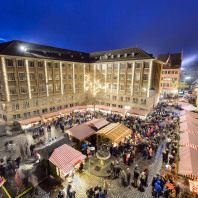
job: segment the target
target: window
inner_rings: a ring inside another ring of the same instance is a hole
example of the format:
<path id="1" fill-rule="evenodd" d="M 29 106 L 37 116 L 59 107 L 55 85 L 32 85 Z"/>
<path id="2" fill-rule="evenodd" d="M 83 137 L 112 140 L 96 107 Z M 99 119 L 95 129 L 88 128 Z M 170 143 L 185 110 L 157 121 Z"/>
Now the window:
<path id="1" fill-rule="evenodd" d="M 83 65 L 80 65 L 80 70 L 83 70 Z"/>
<path id="2" fill-rule="evenodd" d="M 67 100 L 67 96 L 63 96 L 65 97 L 63 99 L 65 103 Z"/>
<path id="3" fill-rule="evenodd" d="M 68 105 L 64 105 L 64 108 L 68 108 Z"/>
<path id="4" fill-rule="evenodd" d="M 111 80 L 111 74 L 107 74 L 107 80 Z"/>
<path id="5" fill-rule="evenodd" d="M 66 81 L 66 74 L 64 74 L 62 76 L 64 81 L 65 79 Z"/>
<path id="6" fill-rule="evenodd" d="M 147 90 L 147 88 L 146 87 L 142 87 L 142 92 L 144 92 L 144 94 Z"/>
<path id="7" fill-rule="evenodd" d="M 106 100 L 110 100 L 110 95 L 106 95 Z"/>
<path id="8" fill-rule="evenodd" d="M 136 104 L 138 103 L 138 98 L 133 98 L 133 103 L 137 103 Z"/>
<path id="9" fill-rule="evenodd" d="M 118 105 L 118 108 L 123 108 L 123 105 Z"/>
<path id="10" fill-rule="evenodd" d="M 124 89 L 124 85 L 120 85 L 120 90 L 123 91 Z"/>
<path id="11" fill-rule="evenodd" d="M 139 92 L 139 85 L 136 85 L 134 86 L 135 92 Z"/>
<path id="12" fill-rule="evenodd" d="M 100 70 L 100 64 L 97 64 L 96 66 L 96 70 Z"/>
<path id="13" fill-rule="evenodd" d="M 39 115 L 40 114 L 39 110 L 37 110 L 33 112 L 35 116 L 36 115 Z"/>
<path id="14" fill-rule="evenodd" d="M 20 119 L 20 114 L 15 114 L 17 115 L 13 115 L 13 120 L 14 120 Z"/>
<path id="15" fill-rule="evenodd" d="M 26 112 L 28 113 L 24 113 L 24 118 L 26 118 L 30 117 L 30 112 Z"/>
<path id="16" fill-rule="evenodd" d="M 11 59 L 6 59 L 6 66 L 11 67 L 13 66 L 13 60 Z"/>
<path id="17" fill-rule="evenodd" d="M 17 93 L 16 87 L 9 87 L 10 93 L 10 95 L 16 95 Z"/>
<path id="18" fill-rule="evenodd" d="M 47 66 L 48 68 L 52 68 L 52 63 L 51 62 L 47 62 Z"/>
<path id="19" fill-rule="evenodd" d="M 163 80 L 163 77 L 161 77 L 161 80 Z"/>
<path id="20" fill-rule="evenodd" d="M 68 74 L 68 79 L 72 79 L 72 74 Z"/>
<path id="21" fill-rule="evenodd" d="M 2 107 L 1 105 L 3 111 L 7 110 L 6 109 L 6 104 L 4 103 L 2 103 Z"/>
<path id="22" fill-rule="evenodd" d="M 39 68 L 43 68 L 44 66 L 44 62 L 42 61 L 38 61 L 38 66 Z"/>
<path id="23" fill-rule="evenodd" d="M 110 103 L 106 103 L 106 106 L 110 106 Z"/>
<path id="24" fill-rule="evenodd" d="M 117 84 L 113 84 L 113 90 L 117 90 Z"/>
<path id="25" fill-rule="evenodd" d="M 66 69 L 66 64 L 63 63 L 62 65 L 62 69 Z"/>
<path id="26" fill-rule="evenodd" d="M 36 101 L 33 101 L 33 107 L 37 107 L 39 105 L 38 100 L 34 100 Z"/>
<path id="27" fill-rule="evenodd" d="M 47 99 L 42 99 L 41 102 L 42 105 L 47 105 Z"/>
<path id="28" fill-rule="evenodd" d="M 178 74 L 178 71 L 175 71 L 175 74 Z"/>
<path id="29" fill-rule="evenodd" d="M 166 77 L 164 77 L 164 80 L 166 80 Z"/>
<path id="30" fill-rule="evenodd" d="M 71 70 L 72 68 L 72 64 L 68 64 L 68 69 Z"/>
<path id="31" fill-rule="evenodd" d="M 163 87 L 166 87 L 166 83 L 163 83 Z"/>
<path id="32" fill-rule="evenodd" d="M 60 78 L 60 74 L 55 74 L 55 80 L 59 80 Z"/>
<path id="33" fill-rule="evenodd" d="M 76 95 L 76 100 L 80 99 L 79 98 L 79 95 Z"/>
<path id="34" fill-rule="evenodd" d="M 148 81 L 148 74 L 143 74 L 143 80 L 144 80 Z"/>
<path id="35" fill-rule="evenodd" d="M 165 71 L 165 74 L 167 74 L 167 71 Z"/>
<path id="36" fill-rule="evenodd" d="M 72 84 L 70 82 L 69 87 L 70 91 L 72 88 Z"/>
<path id="37" fill-rule="evenodd" d="M 36 93 L 37 91 L 36 86 L 31 86 L 31 93 Z"/>
<path id="38" fill-rule="evenodd" d="M 56 111 L 55 107 L 51 107 L 50 110 L 50 112 L 52 112 Z"/>
<path id="39" fill-rule="evenodd" d="M 174 74 L 174 71 L 172 71 L 172 74 Z"/>
<path id="40" fill-rule="evenodd" d="M 77 71 L 78 67 L 76 63 L 74 66 L 74 70 L 75 68 Z"/>
<path id="41" fill-rule="evenodd" d="M 106 64 L 102 64 L 102 70 L 106 70 Z"/>
<path id="42" fill-rule="evenodd" d="M 125 78 L 125 74 L 120 74 L 120 80 L 124 80 Z"/>
<path id="43" fill-rule="evenodd" d="M 151 64 L 149 62 L 145 62 L 144 64 L 144 68 L 147 69 L 149 68 L 149 64 Z"/>
<path id="44" fill-rule="evenodd" d="M 23 86 L 21 88 L 21 94 L 27 94 L 27 87 Z"/>
<path id="45" fill-rule="evenodd" d="M 167 76 L 167 80 L 170 80 L 169 76 L 168 78 Z"/>
<path id="46" fill-rule="evenodd" d="M 118 70 L 118 64 L 114 64 L 114 70 Z"/>
<path id="47" fill-rule="evenodd" d="M 118 74 L 116 73 L 114 73 L 113 79 L 116 80 L 117 80 Z"/>
<path id="48" fill-rule="evenodd" d="M 108 64 L 108 70 L 112 70 L 112 64 Z"/>
<path id="49" fill-rule="evenodd" d="M 56 84 L 56 91 L 60 91 L 61 86 L 59 85 L 61 84 Z"/>
<path id="50" fill-rule="evenodd" d="M 75 89 L 78 89 L 78 83 L 75 83 Z"/>
<path id="51" fill-rule="evenodd" d="M 23 108 L 25 109 L 30 107 L 29 103 L 30 102 L 26 101 L 24 102 L 23 103 Z"/>
<path id="52" fill-rule="evenodd" d="M 135 68 L 138 69 L 142 68 L 141 67 L 141 63 L 136 63 L 136 64 Z"/>
<path id="53" fill-rule="evenodd" d="M 116 101 L 116 96 L 112 96 L 112 100 L 115 101 Z"/>
<path id="54" fill-rule="evenodd" d="M 73 101 L 73 96 L 69 96 L 70 101 Z"/>
<path id="55" fill-rule="evenodd" d="M 146 99 L 141 99 L 141 104 L 146 104 Z"/>
<path id="56" fill-rule="evenodd" d="M 25 65 L 25 64 L 24 60 L 17 60 L 17 63 L 19 67 L 24 67 Z"/>
<path id="57" fill-rule="evenodd" d="M 105 80 L 105 73 L 102 73 L 102 80 Z"/>
<path id="58" fill-rule="evenodd" d="M 15 77 L 14 73 L 8 73 L 7 75 L 8 81 L 15 81 Z"/>
<path id="59" fill-rule="evenodd" d="M 126 97 L 125 100 L 126 102 L 130 102 L 130 97 Z"/>
<path id="60" fill-rule="evenodd" d="M 128 63 L 128 69 L 132 69 L 132 63 Z"/>
<path id="61" fill-rule="evenodd" d="M 55 69 L 59 69 L 60 68 L 60 64 L 58 63 L 54 63 L 54 65 Z"/>
<path id="62" fill-rule="evenodd" d="M 83 79 L 83 74 L 80 74 L 80 79 Z"/>
<path id="63" fill-rule="evenodd" d="M 48 86 L 48 90 L 49 92 L 53 92 L 53 84 L 49 84 Z"/>
<path id="64" fill-rule="evenodd" d="M 116 107 L 116 104 L 112 104 L 112 107 Z"/>
<path id="65" fill-rule="evenodd" d="M 174 81 L 177 81 L 177 78 L 174 78 Z"/>
<path id="66" fill-rule="evenodd" d="M 62 99 L 61 98 L 57 98 L 57 103 L 61 103 L 62 101 Z"/>
<path id="67" fill-rule="evenodd" d="M 26 80 L 26 76 L 25 73 L 19 73 L 19 80 L 21 81 L 25 81 Z"/>
<path id="68" fill-rule="evenodd" d="M 46 109 L 42 109 L 42 112 L 43 114 L 48 112 L 48 110 Z"/>
<path id="69" fill-rule="evenodd" d="M 52 74 L 48 74 L 48 80 L 52 80 L 53 79 L 53 75 Z"/>
<path id="70" fill-rule="evenodd" d="M 76 80 L 78 77 L 78 75 L 76 74 L 74 76 Z"/>
<path id="71" fill-rule="evenodd" d="M 121 70 L 124 70 L 125 68 L 125 63 L 121 63 Z"/>
<path id="72" fill-rule="evenodd" d="M 127 74 L 127 80 L 131 80 L 132 77 L 131 74 Z"/>
<path id="73" fill-rule="evenodd" d="M 140 81 L 140 74 L 135 74 L 135 81 Z"/>
<path id="74" fill-rule="evenodd" d="M 131 85 L 126 85 L 126 91 L 131 91 Z"/>
<path id="75" fill-rule="evenodd" d="M 40 88 L 41 93 L 42 92 L 46 92 L 46 86 L 45 85 L 41 85 Z"/>
<path id="76" fill-rule="evenodd" d="M 168 71 L 168 74 L 171 74 L 171 71 Z"/>
<path id="77" fill-rule="evenodd" d="M 19 104 L 17 102 L 16 104 L 12 104 L 12 110 L 19 110 Z"/>
<path id="78" fill-rule="evenodd" d="M 34 73 L 30 73 L 29 78 L 30 76 L 30 81 L 35 81 L 35 74 Z"/>
<path id="79" fill-rule="evenodd" d="M 108 84 L 108 89 L 111 89 L 111 84 Z"/>
<path id="80" fill-rule="evenodd" d="M 63 84 L 63 89 L 66 90 L 67 90 L 67 84 Z"/>
<path id="81" fill-rule="evenodd" d="M 34 66 L 34 61 L 28 61 L 28 64 L 30 68 L 33 68 Z"/>
<path id="82" fill-rule="evenodd" d="M 49 102 L 51 103 L 49 104 L 54 104 L 55 103 L 54 98 L 50 98 Z"/>
<path id="83" fill-rule="evenodd" d="M 73 107 L 74 105 L 75 104 L 70 104 L 70 107 Z"/>
<path id="84" fill-rule="evenodd" d="M 119 101 L 123 101 L 123 97 L 121 97 L 123 96 L 119 97 Z"/>
<path id="85" fill-rule="evenodd" d="M 162 74 L 164 74 L 164 71 L 162 71 Z"/>
<path id="86" fill-rule="evenodd" d="M 62 106 L 58 106 L 57 109 L 58 110 L 62 109 Z"/>
<path id="87" fill-rule="evenodd" d="M 169 83 L 168 82 L 166 86 L 169 87 Z"/>
<path id="88" fill-rule="evenodd" d="M 44 80 L 45 78 L 44 79 L 44 74 L 43 73 L 39 73 L 39 80 Z"/>

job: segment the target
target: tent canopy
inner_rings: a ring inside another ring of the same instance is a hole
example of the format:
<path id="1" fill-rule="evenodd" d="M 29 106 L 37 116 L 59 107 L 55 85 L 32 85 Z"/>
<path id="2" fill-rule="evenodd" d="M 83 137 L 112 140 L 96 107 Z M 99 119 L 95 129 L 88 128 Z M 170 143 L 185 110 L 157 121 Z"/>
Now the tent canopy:
<path id="1" fill-rule="evenodd" d="M 180 116 L 181 116 L 185 115 L 190 116 L 196 119 L 198 119 L 198 114 L 196 113 L 191 112 L 186 110 L 182 110 L 181 112 L 180 110 Z"/>
<path id="2" fill-rule="evenodd" d="M 187 115 L 184 115 L 180 117 L 180 122 L 187 122 L 191 123 L 195 125 L 198 125 L 198 120 L 192 117 Z"/>
<path id="3" fill-rule="evenodd" d="M 128 111 L 128 113 L 140 115 L 144 116 L 148 114 L 150 112 L 146 110 L 144 110 L 132 109 Z"/>
<path id="4" fill-rule="evenodd" d="M 198 179 L 198 165 L 197 167 L 198 159 L 198 150 L 194 149 L 190 147 L 180 147 L 179 150 L 179 156 L 180 162 L 179 160 L 178 174 L 182 175 L 186 177 L 188 177 L 192 179 Z"/>
<path id="5" fill-rule="evenodd" d="M 131 129 L 130 129 L 119 123 L 112 123 L 108 125 L 102 129 L 97 132 L 98 135 L 102 135 L 108 138 L 118 144 L 119 144 L 122 139 L 131 133 Z"/>
<path id="6" fill-rule="evenodd" d="M 92 135 L 96 132 L 95 130 L 88 126 L 84 123 L 82 124 L 81 124 L 77 126 L 75 126 L 67 130 L 66 129 L 66 133 L 67 133 L 71 136 L 76 138 L 77 139 L 81 141 Z"/>
<path id="7" fill-rule="evenodd" d="M 198 126 L 195 125 L 191 123 L 185 122 L 184 123 L 180 123 L 180 131 L 184 132 L 188 132 L 193 134 L 198 135 Z"/>
<path id="8" fill-rule="evenodd" d="M 80 152 L 69 146 L 65 144 L 63 144 L 63 145 L 55 149 L 50 158 L 49 159 L 50 163 L 51 162 L 57 167 L 62 170 L 66 173 L 67 173 L 76 165 L 82 160 L 86 158 L 87 157 Z"/>
<path id="9" fill-rule="evenodd" d="M 181 134 L 180 135 L 180 145 L 183 145 L 192 147 L 198 149 L 198 136 L 191 133 L 186 132 Z"/>
<path id="10" fill-rule="evenodd" d="M 87 125 L 92 125 L 98 129 L 100 129 L 108 124 L 109 124 L 109 122 L 103 118 L 99 118 L 101 119 L 94 119 L 85 123 Z"/>
<path id="11" fill-rule="evenodd" d="M 42 158 L 48 160 L 50 157 L 53 151 L 60 146 L 64 144 L 66 144 L 70 146 L 73 146 L 74 144 L 74 143 L 70 141 L 67 137 L 62 137 L 58 139 L 53 141 L 52 142 L 38 147 L 34 149 Z"/>
<path id="12" fill-rule="evenodd" d="M 18 122 L 23 125 L 27 125 L 31 123 L 41 121 L 41 117 L 39 116 L 35 116 L 37 117 L 31 117 L 33 118 L 26 119 L 19 121 Z"/>

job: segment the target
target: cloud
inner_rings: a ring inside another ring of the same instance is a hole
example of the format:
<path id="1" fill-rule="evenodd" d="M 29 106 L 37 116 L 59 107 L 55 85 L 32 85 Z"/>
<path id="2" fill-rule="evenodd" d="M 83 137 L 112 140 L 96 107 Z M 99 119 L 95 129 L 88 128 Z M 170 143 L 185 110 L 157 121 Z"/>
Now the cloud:
<path id="1" fill-rule="evenodd" d="M 0 42 L 7 42 L 8 40 L 0 37 Z"/>

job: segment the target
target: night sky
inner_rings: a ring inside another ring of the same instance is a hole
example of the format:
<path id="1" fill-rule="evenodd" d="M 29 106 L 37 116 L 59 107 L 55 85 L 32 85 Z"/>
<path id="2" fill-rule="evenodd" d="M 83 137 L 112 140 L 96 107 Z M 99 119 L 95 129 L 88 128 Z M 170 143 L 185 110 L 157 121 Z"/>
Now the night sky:
<path id="1" fill-rule="evenodd" d="M 198 0 L 124 0 L 120 1 L 114 0 L 37 0 L 30 1 L 26 0 L 5 0 L 1 1 L 0 18 L 0 42 L 15 40 L 19 40 L 81 51 L 88 52 L 93 52 L 137 46 L 149 53 L 153 53 L 156 56 L 161 53 L 172 53 L 183 52 L 183 61 L 192 60 L 198 60 Z"/>

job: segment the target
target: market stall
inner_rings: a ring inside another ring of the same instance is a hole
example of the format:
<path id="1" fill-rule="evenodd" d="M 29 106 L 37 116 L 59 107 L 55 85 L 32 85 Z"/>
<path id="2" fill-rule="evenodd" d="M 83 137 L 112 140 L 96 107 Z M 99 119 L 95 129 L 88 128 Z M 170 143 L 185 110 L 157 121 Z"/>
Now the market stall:
<path id="1" fill-rule="evenodd" d="M 180 131 L 184 132 L 188 132 L 194 134 L 198 136 L 198 126 L 195 125 L 191 123 L 185 122 L 184 123 L 180 123 Z"/>
<path id="2" fill-rule="evenodd" d="M 105 126 L 109 124 L 109 122 L 103 118 L 99 118 L 101 119 L 93 119 L 85 123 L 86 125 L 93 126 L 97 129 L 99 130 L 100 129 Z"/>
<path id="3" fill-rule="evenodd" d="M 195 125 L 198 125 L 198 119 L 196 119 L 192 117 L 187 115 L 184 115 L 180 117 L 180 122 L 183 122 L 181 123 L 186 122 L 187 122 L 191 123 Z"/>
<path id="4" fill-rule="evenodd" d="M 181 134 L 180 135 L 180 145 L 189 146 L 198 150 L 198 136 L 191 133 L 186 132 Z"/>
<path id="5" fill-rule="evenodd" d="M 145 119 L 149 112 L 150 111 L 145 110 L 132 109 L 130 109 L 132 110 L 129 110 L 128 109 L 127 114 L 136 115 L 134 116 L 139 116 L 144 119 L 144 117 Z"/>
<path id="6" fill-rule="evenodd" d="M 34 126 L 39 124 L 41 121 L 41 117 L 39 116 L 35 116 L 37 117 L 34 117 L 18 121 L 18 123 L 22 126 L 20 127 L 24 130 L 28 130 L 30 128 L 34 127 Z"/>
<path id="7" fill-rule="evenodd" d="M 49 157 L 49 161 L 56 167 L 56 173 L 61 179 L 65 180 L 67 175 L 69 174 L 69 172 L 80 164 L 80 162 L 86 158 L 87 157 L 80 152 L 69 146 L 65 144 L 63 144 L 63 145 L 55 149 L 50 158 Z"/>
<path id="8" fill-rule="evenodd" d="M 194 113 L 190 111 L 186 110 L 182 110 L 181 112 L 180 110 L 180 117 L 184 116 L 184 115 L 192 117 L 196 119 L 198 119 L 198 114 L 196 113 Z"/>

